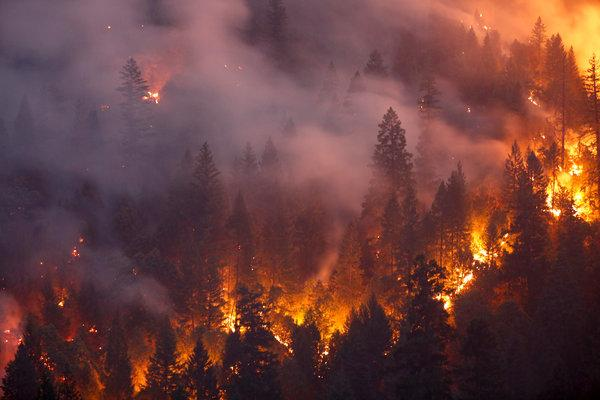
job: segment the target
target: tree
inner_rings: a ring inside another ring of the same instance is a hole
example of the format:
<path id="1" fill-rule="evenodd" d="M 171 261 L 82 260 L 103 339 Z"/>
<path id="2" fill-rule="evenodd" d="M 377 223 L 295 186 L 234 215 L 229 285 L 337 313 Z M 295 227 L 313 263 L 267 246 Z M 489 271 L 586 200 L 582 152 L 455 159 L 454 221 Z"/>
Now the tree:
<path id="1" fill-rule="evenodd" d="M 434 140 L 432 126 L 440 108 L 439 103 L 439 97 L 440 93 L 436 86 L 435 79 L 430 73 L 425 72 L 422 77 L 419 90 L 420 94 L 418 102 L 418 107 L 421 124 L 421 129 L 417 144 L 417 156 L 415 160 L 415 166 L 417 179 L 420 184 L 426 188 L 431 189 L 435 183 L 436 177 L 435 164 L 436 144 Z"/>
<path id="2" fill-rule="evenodd" d="M 455 288 L 460 284 L 465 273 L 472 265 L 472 255 L 470 250 L 469 203 L 465 176 L 460 162 L 447 181 L 440 184 L 432 205 L 430 214 L 433 221 L 435 236 L 434 242 L 437 255 L 436 262 L 446 270 L 447 287 Z"/>
<path id="3" fill-rule="evenodd" d="M 383 394 L 381 389 L 383 380 L 386 362 L 386 353 L 391 349 L 391 330 L 388 319 L 383 309 L 379 304 L 374 296 L 371 296 L 367 302 L 360 307 L 358 311 L 354 311 L 349 318 L 346 325 L 347 331 L 346 335 L 342 337 L 339 346 L 336 350 L 332 362 L 331 381 L 339 383 L 348 380 L 353 398 L 366 400 L 382 398 Z"/>
<path id="4" fill-rule="evenodd" d="M 198 339 L 195 346 L 194 350 L 187 363 L 185 374 L 189 391 L 195 400 L 219 400 L 219 395 L 214 368 L 211 364 L 206 350 L 201 339 Z"/>
<path id="5" fill-rule="evenodd" d="M 402 225 L 402 213 L 395 194 L 390 197 L 384 210 L 383 217 L 381 223 L 382 228 L 381 239 L 381 246 L 383 250 L 383 262 L 389 266 L 389 271 L 390 275 L 394 275 L 397 271 L 399 256 L 399 248 Z"/>
<path id="6" fill-rule="evenodd" d="M 234 205 L 233 212 L 229 219 L 227 226 L 231 234 L 231 241 L 236 255 L 236 259 L 233 263 L 236 267 L 236 285 L 242 283 L 245 285 L 252 285 L 257 283 L 257 274 L 255 270 L 255 241 L 249 214 L 245 204 L 244 198 L 240 192 L 237 196 Z"/>
<path id="7" fill-rule="evenodd" d="M 288 23 L 288 18 L 285 6 L 282 0 L 268 0 L 267 9 L 267 42 L 269 46 L 270 54 L 273 59 L 279 67 L 283 67 L 287 65 L 289 54 L 289 41 L 287 29 Z"/>
<path id="8" fill-rule="evenodd" d="M 366 285 L 361 266 L 362 246 L 359 230 L 356 222 L 351 222 L 346 229 L 340 246 L 338 259 L 331 277 L 329 286 L 332 291 L 338 307 L 344 307 L 351 310 L 359 306 L 362 300 L 363 289 Z"/>
<path id="9" fill-rule="evenodd" d="M 450 399 L 450 391 L 445 351 L 451 330 L 447 320 L 448 316 L 441 300 L 443 291 L 444 271 L 435 261 L 426 262 L 424 256 L 419 256 L 410 272 L 405 278 L 408 291 L 408 297 L 404 311 L 404 317 L 400 326 L 400 338 L 392 350 L 392 364 L 386 380 L 388 396 L 409 400 L 442 399 Z"/>
<path id="10" fill-rule="evenodd" d="M 138 153 L 142 152 L 143 141 L 151 129 L 149 106 L 147 99 L 149 88 L 135 59 L 129 58 L 120 71 L 121 83 L 117 90 L 121 93 L 122 97 L 121 108 L 123 144 L 124 147 L 126 160 L 131 162 Z"/>
<path id="11" fill-rule="evenodd" d="M 530 67 L 532 72 L 534 89 L 537 95 L 542 90 L 543 86 L 544 58 L 544 47 L 546 40 L 546 28 L 540 16 L 538 17 L 533 28 L 529 39 L 530 55 Z"/>
<path id="12" fill-rule="evenodd" d="M 37 399 L 40 400 L 57 400 L 57 395 L 54 386 L 53 378 L 50 372 L 46 367 L 41 367 L 39 372 L 40 378 L 38 394 Z"/>
<path id="13" fill-rule="evenodd" d="M 339 104 L 339 92 L 338 94 L 339 86 L 337 70 L 332 60 L 328 66 L 328 68 L 320 91 L 318 97 L 318 103 L 324 106 L 328 111 L 335 110 Z"/>
<path id="14" fill-rule="evenodd" d="M 104 398 L 109 399 L 127 400 L 132 398 L 133 394 L 132 377 L 132 368 L 128 353 L 128 348 L 125 334 L 119 318 L 117 315 L 113 320 L 108 336 L 106 350 L 106 358 L 105 362 L 106 374 L 104 393 Z"/>
<path id="15" fill-rule="evenodd" d="M 358 111 L 355 109 L 354 98 L 355 96 L 365 91 L 365 84 L 362 76 L 359 71 L 356 71 L 351 80 L 347 89 L 343 104 L 344 109 L 351 114 L 354 114 Z"/>
<path id="16" fill-rule="evenodd" d="M 461 358 L 457 373 L 459 392 L 459 399 L 470 400 L 483 399 L 498 400 L 506 398 L 502 391 L 503 385 L 500 375 L 500 366 L 496 339 L 489 323 L 482 319 L 475 318 L 470 321 L 465 334 L 461 339 L 460 350 Z"/>
<path id="17" fill-rule="evenodd" d="M 62 377 L 59 384 L 58 383 L 57 398 L 59 400 L 83 400 L 81 395 L 77 389 L 73 377 L 67 372 L 64 377 Z"/>
<path id="18" fill-rule="evenodd" d="M 598 69 L 597 59 L 594 53 L 589 62 L 589 67 L 585 76 L 585 84 L 587 93 L 588 105 L 588 119 L 595 137 L 596 155 L 596 177 L 597 193 L 600 197 L 600 72 Z"/>
<path id="19" fill-rule="evenodd" d="M 299 400 L 316 398 L 321 391 L 318 367 L 319 363 L 320 335 L 315 321 L 309 318 L 301 325 L 295 325 L 292 327 L 291 340 L 291 357 L 285 360 L 281 368 L 280 379 L 284 398 L 292 400 Z"/>
<path id="20" fill-rule="evenodd" d="M 266 141 L 264 149 L 261 156 L 260 165 L 261 169 L 261 173 L 265 179 L 270 180 L 276 179 L 281 171 L 281 167 L 278 152 L 270 136 Z"/>
<path id="21" fill-rule="evenodd" d="M 363 72 L 367 76 L 378 78 L 386 78 L 388 75 L 387 67 L 385 67 L 381 53 L 380 54 L 378 50 L 374 50 L 374 51 L 370 53 L 369 58 L 367 62 Z"/>
<path id="22" fill-rule="evenodd" d="M 178 385 L 178 374 L 180 366 L 177 360 L 176 340 L 174 332 L 168 319 L 164 319 L 160 325 L 156 341 L 155 351 L 150 360 L 146 378 L 147 383 L 146 387 L 146 391 L 157 400 L 168 399 L 173 393 Z"/>
<path id="23" fill-rule="evenodd" d="M 510 196 L 507 202 L 511 222 L 510 231 L 514 235 L 513 252 L 507 256 L 505 263 L 506 270 L 511 279 L 519 280 L 526 284 L 525 288 L 529 294 L 529 301 L 539 288 L 540 281 L 543 275 L 540 269 L 546 264 L 545 257 L 546 246 L 548 241 L 546 192 L 547 182 L 541 162 L 532 150 L 528 150 L 527 160 L 523 163 L 519 148 L 515 144 L 505 168 L 506 184 L 505 192 Z"/>
<path id="24" fill-rule="evenodd" d="M 396 112 L 391 108 L 389 108 L 380 124 L 375 148 L 373 156 L 373 166 L 375 173 L 383 177 L 390 188 L 390 193 L 394 193 L 406 188 L 412 184 L 412 164 L 411 160 L 412 156 L 406 149 L 406 143 L 405 130 L 401 127 L 401 123 Z"/>
<path id="25" fill-rule="evenodd" d="M 36 368 L 36 364 L 25 343 L 21 343 L 18 347 L 15 357 L 6 367 L 4 378 L 2 380 L 2 400 L 36 400 L 38 393 L 38 378 Z"/>
<path id="26" fill-rule="evenodd" d="M 266 318 L 266 307 L 260 299 L 261 293 L 249 291 L 245 286 L 239 286 L 237 293 L 236 311 L 237 318 L 234 332 L 228 337 L 223 358 L 223 363 L 225 374 L 224 389 L 227 400 L 255 399 L 276 400 L 280 399 L 281 395 L 276 373 L 278 364 L 275 355 L 271 350 L 276 342 L 270 330 L 270 325 Z"/>
<path id="27" fill-rule="evenodd" d="M 245 180 L 252 180 L 258 174 L 259 166 L 257 157 L 251 144 L 248 142 L 243 152 L 242 156 L 240 160 L 240 166 L 241 172 Z"/>

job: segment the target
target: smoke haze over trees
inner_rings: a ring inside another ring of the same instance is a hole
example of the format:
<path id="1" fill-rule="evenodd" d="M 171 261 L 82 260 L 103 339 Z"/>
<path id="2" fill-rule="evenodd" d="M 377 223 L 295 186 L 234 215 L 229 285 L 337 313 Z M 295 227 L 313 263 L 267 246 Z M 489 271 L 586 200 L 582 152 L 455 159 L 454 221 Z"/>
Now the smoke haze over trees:
<path id="1" fill-rule="evenodd" d="M 85 1 L 0 0 L 0 369 L 2 399 L 329 399 L 593 399 L 600 393 L 600 322 L 595 311 L 600 302 L 600 80 L 595 49 L 600 8 L 594 1 L 538 1 L 244 0 L 127 0 Z"/>

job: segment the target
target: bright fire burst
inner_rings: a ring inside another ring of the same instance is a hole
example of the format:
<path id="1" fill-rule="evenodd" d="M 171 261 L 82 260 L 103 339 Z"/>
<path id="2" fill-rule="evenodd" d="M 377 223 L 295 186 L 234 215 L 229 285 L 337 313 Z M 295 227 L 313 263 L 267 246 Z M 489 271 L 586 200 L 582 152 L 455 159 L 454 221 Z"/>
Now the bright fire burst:
<path id="1" fill-rule="evenodd" d="M 148 91 L 146 95 L 144 97 L 143 95 L 143 100 L 154 103 L 155 104 L 159 104 L 160 100 L 160 93 L 156 91 Z"/>

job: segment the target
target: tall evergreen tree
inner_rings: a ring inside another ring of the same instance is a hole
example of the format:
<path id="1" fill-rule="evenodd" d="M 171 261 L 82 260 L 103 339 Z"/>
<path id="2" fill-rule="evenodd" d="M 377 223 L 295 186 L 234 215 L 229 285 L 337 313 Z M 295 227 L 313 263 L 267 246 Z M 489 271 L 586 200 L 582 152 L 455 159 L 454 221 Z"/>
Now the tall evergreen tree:
<path id="1" fill-rule="evenodd" d="M 326 74 L 321 88 L 318 97 L 318 103 L 323 106 L 327 109 L 327 111 L 335 110 L 339 104 L 340 99 L 339 96 L 339 83 L 337 70 L 332 60 L 328 66 Z"/>
<path id="2" fill-rule="evenodd" d="M 179 372 L 180 366 L 177 360 L 176 338 L 170 323 L 168 319 L 164 319 L 160 325 L 156 340 L 155 353 L 151 356 L 146 378 L 146 390 L 152 398 L 159 400 L 168 400 L 178 386 Z"/>
<path id="3" fill-rule="evenodd" d="M 347 334 L 343 336 L 334 356 L 331 367 L 330 380 L 333 384 L 337 381 L 348 380 L 352 397 L 358 399 L 378 399 L 383 396 L 382 387 L 386 362 L 386 354 L 391 348 L 391 330 L 388 319 L 383 309 L 378 303 L 374 296 L 371 296 L 368 301 L 350 316 L 347 325 Z"/>
<path id="4" fill-rule="evenodd" d="M 117 90 L 121 93 L 122 97 L 121 107 L 122 125 L 123 144 L 125 153 L 126 162 L 132 162 L 143 150 L 146 145 L 145 141 L 151 129 L 149 102 L 146 100 L 149 92 L 149 87 L 146 81 L 142 76 L 142 72 L 135 59 L 129 58 L 121 69 L 120 74 L 121 83 Z"/>
<path id="5" fill-rule="evenodd" d="M 189 389 L 193 399 L 198 400 L 219 400 L 219 395 L 214 366 L 211 365 L 207 352 L 201 340 L 202 339 L 198 339 L 193 352 L 188 361 L 186 367 L 185 375 Z"/>
<path id="6" fill-rule="evenodd" d="M 418 102 L 418 108 L 421 119 L 421 129 L 417 144 L 417 156 L 415 160 L 415 170 L 417 179 L 420 185 L 428 189 L 432 189 L 436 179 L 435 161 L 436 149 L 436 143 L 434 139 L 433 125 L 440 109 L 439 100 L 440 93 L 436 86 L 435 79 L 430 72 L 426 72 L 422 77 L 419 90 L 420 94 Z"/>
<path id="7" fill-rule="evenodd" d="M 233 246 L 235 257 L 233 261 L 235 267 L 236 285 L 241 282 L 245 285 L 253 285 L 257 283 L 257 275 L 255 261 L 255 241 L 250 217 L 243 196 L 240 191 L 237 196 L 234 205 L 233 212 L 228 221 L 228 228 L 231 233 L 231 239 Z"/>
<path id="8" fill-rule="evenodd" d="M 5 375 L 2 380 L 2 400 L 33 400 L 37 399 L 38 391 L 38 379 L 35 361 L 30 353 L 26 344 L 21 343 L 18 348 L 14 359 L 8 363 L 5 371 Z"/>
<path id="9" fill-rule="evenodd" d="M 270 55 L 279 67 L 285 67 L 289 62 L 289 44 L 288 21 L 287 12 L 283 0 L 268 0 L 267 7 L 267 27 L 266 31 L 267 35 L 267 43 L 269 47 Z"/>
<path id="10" fill-rule="evenodd" d="M 596 176 L 597 195 L 600 196 L 600 72 L 595 54 L 594 54 L 589 62 L 589 67 L 586 72 L 585 79 L 585 83 L 588 101 L 588 122 L 592 128 L 595 138 L 596 160 L 595 172 Z"/>
<path id="11" fill-rule="evenodd" d="M 225 373 L 224 386 L 225 397 L 229 400 L 254 399 L 277 400 L 281 398 L 280 388 L 277 379 L 277 359 L 271 349 L 276 342 L 270 330 L 270 325 L 266 318 L 266 307 L 260 299 L 261 293 L 249 291 L 245 286 L 239 286 L 236 306 L 237 310 L 237 317 L 235 331 L 228 337 L 223 358 L 223 364 Z"/>
<path id="12" fill-rule="evenodd" d="M 461 358 L 457 373 L 459 393 L 459 398 L 466 400 L 484 399 L 498 400 L 507 398 L 502 389 L 504 384 L 501 380 L 499 355 L 495 335 L 487 321 L 476 318 L 470 321 L 465 334 L 461 339 L 460 348 Z"/>
<path id="13" fill-rule="evenodd" d="M 388 76 L 387 68 L 384 64 L 382 55 L 378 50 L 374 50 L 374 51 L 370 53 L 369 58 L 367 62 L 363 72 L 367 76 L 378 78 L 384 78 Z"/>
<path id="14" fill-rule="evenodd" d="M 106 378 L 104 392 L 104 398 L 109 399 L 126 400 L 131 399 L 133 395 L 132 376 L 132 368 L 128 353 L 128 348 L 125 333 L 122 327 L 119 317 L 117 315 L 114 319 L 109 332 L 107 341 L 105 366 L 106 370 Z"/>
<path id="15" fill-rule="evenodd" d="M 449 340 L 450 330 L 447 319 L 448 315 L 440 299 L 443 292 L 444 271 L 435 261 L 426 262 L 422 255 L 416 261 L 413 268 L 406 277 L 406 285 L 408 289 L 408 299 L 405 306 L 404 315 L 400 328 L 400 338 L 392 351 L 392 364 L 387 381 L 388 395 L 392 398 L 415 399 L 450 399 L 450 391 L 445 350 Z"/>

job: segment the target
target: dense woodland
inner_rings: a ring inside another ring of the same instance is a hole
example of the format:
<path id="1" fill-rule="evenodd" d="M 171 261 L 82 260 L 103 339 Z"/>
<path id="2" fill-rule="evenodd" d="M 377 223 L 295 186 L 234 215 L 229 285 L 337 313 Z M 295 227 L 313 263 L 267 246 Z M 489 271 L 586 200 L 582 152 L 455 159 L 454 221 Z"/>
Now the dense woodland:
<path id="1" fill-rule="evenodd" d="M 325 63 L 318 74 L 310 73 L 301 33 L 291 31 L 294 17 L 282 0 L 250 1 L 250 18 L 237 32 L 241 41 L 267 58 L 274 69 L 314 90 L 314 107 L 320 111 L 323 125 L 340 138 L 361 114 L 358 98 L 384 81 L 404 85 L 419 116 L 418 143 L 408 143 L 399 112 L 391 107 L 380 110 L 380 123 L 364 134 L 372 137 L 372 157 L 363 167 L 371 175 L 356 213 L 341 210 L 328 195 L 326 180 L 295 180 L 287 148 L 302 131 L 293 116 L 259 142 L 231 143 L 235 156 L 215 151 L 208 132 L 180 135 L 169 124 L 169 101 L 177 102 L 177 92 L 154 94 L 136 58 L 124 59 L 115 93 L 118 102 L 97 105 L 91 98 L 67 99 L 55 86 L 24 95 L 14 116 L 0 111 L 0 278 L 3 307 L 20 311 L 16 326 L 1 333 L 2 400 L 153 399 L 299 400 L 592 399 L 600 397 L 600 163 L 600 77 L 596 58 L 579 65 L 573 50 L 539 18 L 528 36 L 512 42 L 484 24 L 478 11 L 470 24 L 431 14 L 427 34 L 398 28 L 390 49 L 372 50 L 349 82 L 340 82 L 335 60 Z M 475 140 L 492 137 L 506 144 L 506 157 L 493 172 L 470 171 L 440 143 L 442 120 Z M 177 25 L 158 1 L 148 1 L 144 22 L 150 26 Z M 40 60 L 22 59 L 0 41 L 0 61 L 21 68 L 40 68 Z M 511 132 L 496 129 L 507 113 L 516 121 Z M 441 86 L 455 90 L 456 101 L 446 101 Z M 492 184 L 482 184 L 481 175 L 493 175 Z"/>

